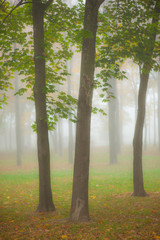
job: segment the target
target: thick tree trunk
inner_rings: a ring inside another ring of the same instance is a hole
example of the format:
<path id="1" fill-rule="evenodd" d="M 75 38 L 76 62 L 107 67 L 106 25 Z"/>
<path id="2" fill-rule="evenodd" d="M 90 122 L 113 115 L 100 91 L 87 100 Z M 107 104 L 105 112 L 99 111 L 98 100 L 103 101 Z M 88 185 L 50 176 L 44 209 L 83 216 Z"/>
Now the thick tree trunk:
<path id="1" fill-rule="evenodd" d="M 133 143 L 133 176 L 134 190 L 133 195 L 136 196 L 146 196 L 146 193 L 144 189 L 143 178 L 142 159 L 142 152 L 143 134 L 143 130 L 145 114 L 145 109 L 146 95 L 148 83 L 149 75 L 149 73 L 142 73 L 140 77 L 140 83 L 138 99 L 138 107 L 137 118 L 134 136 Z"/>
<path id="2" fill-rule="evenodd" d="M 44 46 L 44 4 L 41 3 L 41 0 L 33 0 L 33 22 L 34 44 L 34 51 L 35 73 L 35 81 L 34 92 L 36 112 L 37 134 L 38 159 L 39 165 L 39 205 L 37 211 L 43 212 L 50 211 L 54 211 L 55 207 L 53 203 L 52 196 L 50 178 L 50 154 L 49 150 L 48 129 L 47 121 L 46 106 L 45 81 L 45 69 Z"/>
<path id="3" fill-rule="evenodd" d="M 91 117 L 92 99 L 94 83 L 95 48 L 97 25 L 97 19 L 99 6 L 101 1 L 90 0 L 86 0 L 85 9 L 84 26 L 84 30 L 89 32 L 90 36 L 83 38 L 82 52 L 81 65 L 80 86 L 78 104 L 77 122 L 76 133 L 75 159 L 74 168 L 72 199 L 70 217 L 71 221 L 89 221 L 88 196 L 88 189 L 89 171 L 90 149 L 90 129 Z"/>

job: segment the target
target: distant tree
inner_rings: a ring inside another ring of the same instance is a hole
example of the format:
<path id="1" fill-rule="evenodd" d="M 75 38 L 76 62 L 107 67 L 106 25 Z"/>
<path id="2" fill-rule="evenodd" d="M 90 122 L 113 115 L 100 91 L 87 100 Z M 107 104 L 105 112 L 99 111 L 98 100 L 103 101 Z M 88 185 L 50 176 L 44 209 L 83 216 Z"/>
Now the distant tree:
<path id="1" fill-rule="evenodd" d="M 57 128 L 58 132 L 58 152 L 60 157 L 62 157 L 63 153 L 63 133 L 62 124 L 62 120 L 63 119 L 59 118 L 58 122 L 57 126 L 58 124 L 58 130 Z"/>
<path id="2" fill-rule="evenodd" d="M 109 107 L 109 115 L 108 113 L 109 121 L 109 150 L 110 160 L 110 164 L 115 164 L 118 162 L 117 155 L 119 151 L 119 115 L 118 110 L 119 112 L 118 105 L 117 92 L 116 79 L 110 79 L 109 82 L 110 86 L 109 91 L 112 92 L 112 93 L 115 98 L 111 98 L 108 103 Z"/>
<path id="3" fill-rule="evenodd" d="M 73 124 L 69 119 L 68 121 L 68 130 L 69 128 L 68 133 L 69 138 L 68 141 L 68 162 L 71 164 L 73 164 L 73 151 L 74 147 L 73 138 L 73 125 L 71 124 Z M 71 74 L 67 76 L 67 83 L 68 87 L 67 91 L 70 96 L 71 94 L 71 81 L 72 71 L 73 57 L 70 62 L 67 63 L 67 66 L 68 72 Z"/>
<path id="4" fill-rule="evenodd" d="M 160 71 L 158 74 L 158 131 L 159 145 L 158 144 L 159 148 L 159 153 L 160 151 Z"/>
<path id="5" fill-rule="evenodd" d="M 78 102 L 76 136 L 75 154 L 74 171 L 73 182 L 72 199 L 70 217 L 72 221 L 89 221 L 88 196 L 88 184 L 89 172 L 90 150 L 90 125 L 91 119 L 92 99 L 94 84 L 95 53 L 96 36 L 97 28 L 97 23 L 98 11 L 100 6 L 104 0 L 86 0 L 85 6 L 84 27 L 84 33 L 87 35 L 83 37 L 82 52 L 81 64 L 80 83 L 79 95 Z"/>
<path id="6" fill-rule="evenodd" d="M 18 58 L 19 50 L 17 49 L 14 50 L 14 45 L 15 43 L 20 44 L 24 46 L 26 42 L 26 34 L 27 33 L 23 32 L 24 27 L 24 23 L 23 21 L 19 21 L 17 16 L 19 15 L 12 12 L 12 16 L 10 16 L 10 12 L 11 12 L 13 8 L 10 4 L 9 1 L 4 1 L 0 0 L 0 53 L 1 51 L 0 60 L 0 108 L 2 108 L 6 103 L 7 105 L 7 92 L 9 89 L 13 89 L 13 81 L 10 79 L 14 78 L 14 74 L 17 69 L 19 64 L 18 65 L 19 56 Z M 26 53 L 24 48 L 22 46 L 21 53 L 22 55 Z M 19 14 L 20 17 L 22 15 L 20 14 Z M 16 32 L 15 34 L 15 30 L 16 28 Z"/>
<path id="7" fill-rule="evenodd" d="M 22 142 L 21 131 L 22 131 L 21 126 L 21 122 L 20 105 L 20 98 L 17 94 L 16 96 L 15 103 L 15 115 L 16 131 L 16 141 L 17 157 L 17 165 L 20 166 L 21 166 L 22 162 L 21 155 L 22 148 L 21 150 L 22 143 L 21 140 Z M 16 70 L 15 75 L 15 90 L 17 93 L 18 89 L 18 73 Z"/>

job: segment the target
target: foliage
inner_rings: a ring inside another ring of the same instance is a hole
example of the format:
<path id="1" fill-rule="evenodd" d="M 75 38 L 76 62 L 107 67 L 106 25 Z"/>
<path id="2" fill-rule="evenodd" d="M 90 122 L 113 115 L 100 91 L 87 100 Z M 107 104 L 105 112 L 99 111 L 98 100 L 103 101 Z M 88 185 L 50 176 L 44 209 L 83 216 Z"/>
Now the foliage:
<path id="1" fill-rule="evenodd" d="M 158 36 L 160 32 L 159 23 L 152 23 L 153 16 L 158 18 L 158 13 L 156 13 L 154 8 L 156 3 L 157 2 L 153 0 L 149 1 L 133 1 L 123 0 L 118 2 L 110 0 L 104 10 L 104 13 L 101 17 L 102 24 L 101 25 L 100 30 L 103 34 L 102 40 L 103 44 L 100 48 L 100 59 L 97 60 L 100 66 L 106 61 L 106 67 L 108 62 L 115 65 L 114 70 L 116 75 L 118 71 L 118 65 L 127 58 L 130 58 L 142 68 L 145 62 L 149 61 L 151 48 L 154 45 L 154 49 L 151 64 L 153 69 L 156 70 L 160 68 L 160 43 L 159 38 L 156 39 L 155 45 L 154 40 L 152 37 L 156 30 Z"/>
<path id="2" fill-rule="evenodd" d="M 0 100 L 0 108 L 2 108 L 2 105 L 7 103 L 7 90 L 12 87 L 12 83 L 11 79 L 14 78 L 14 72 L 19 69 L 18 68 L 18 63 L 20 62 L 21 56 L 26 55 L 27 53 L 25 49 L 23 49 L 23 45 L 25 45 L 26 41 L 26 33 L 23 31 L 24 27 L 24 22 L 18 20 L 22 18 L 23 12 L 17 12 L 16 14 L 14 13 L 6 19 L 5 23 L 4 20 L 7 15 L 8 15 L 12 8 L 9 2 L 0 0 L 0 5 L 0 68 L 0 91 L 1 95 Z M 22 49 L 20 50 L 17 49 L 16 44 L 22 45 Z"/>
<path id="3" fill-rule="evenodd" d="M 49 7 L 45 15 L 45 48 L 44 57 L 46 61 L 46 86 L 44 90 L 46 92 L 47 100 L 47 110 L 49 129 L 54 129 L 58 117 L 69 118 L 73 121 L 76 121 L 75 112 L 77 101 L 72 97 L 61 91 L 59 85 L 63 85 L 68 74 L 66 66 L 67 62 L 72 56 L 71 45 L 79 45 L 83 35 L 81 32 L 83 13 L 83 5 L 81 0 L 77 6 L 69 7 L 60 0 L 58 0 Z M 29 90 L 31 94 L 28 98 L 34 100 L 33 96 L 34 76 L 34 57 L 32 23 L 32 11 L 31 4 L 25 4 L 22 6 L 15 9 L 9 17 L 8 15 L 12 8 L 9 4 L 5 3 L 5 12 L 2 11 L 1 18 L 1 23 L 3 30 L 1 34 L 3 38 L 2 41 L 3 44 L 1 49 L 2 55 L 0 61 L 3 71 L 1 77 L 3 85 L 1 83 L 1 89 L 4 95 L 2 101 L 6 100 L 4 92 L 11 83 L 11 76 L 14 77 L 14 71 L 18 71 L 24 86 L 16 93 L 20 95 L 25 94 Z M 14 44 L 16 44 L 17 48 L 13 48 Z M 4 23 L 3 19 L 8 16 Z M 37 128 L 33 126 L 35 130 Z"/>
<path id="4" fill-rule="evenodd" d="M 96 65 L 100 68 L 100 72 L 97 74 L 97 78 L 102 79 L 94 86 L 100 86 L 104 92 L 108 91 L 109 86 L 107 81 L 111 78 L 120 79 L 126 78 L 125 72 L 121 68 L 122 64 L 127 58 L 131 58 L 133 61 L 139 65 L 140 69 L 142 69 L 144 64 L 149 61 L 152 69 L 156 70 L 160 69 L 160 42 L 157 36 L 155 44 L 152 36 L 156 31 L 158 36 L 160 32 L 159 23 L 152 23 L 151 20 L 153 16 L 158 16 L 154 9 L 156 1 L 153 0 L 149 1 L 133 1 L 135 0 L 127 1 L 129 0 L 114 1 L 110 0 L 107 3 L 99 17 L 99 30 L 98 28 L 99 35 L 97 57 Z M 150 53 L 152 49 L 154 45 L 152 60 L 150 61 Z"/>

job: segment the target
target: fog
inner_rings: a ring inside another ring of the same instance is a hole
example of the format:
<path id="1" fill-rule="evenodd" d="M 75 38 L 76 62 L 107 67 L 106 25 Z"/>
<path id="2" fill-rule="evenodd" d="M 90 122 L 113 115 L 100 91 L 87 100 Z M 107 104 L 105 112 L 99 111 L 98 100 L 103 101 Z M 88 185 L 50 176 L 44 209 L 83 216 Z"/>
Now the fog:
<path id="1" fill-rule="evenodd" d="M 35 111 L 34 102 L 26 99 L 26 96 L 15 96 L 15 90 L 10 90 L 9 93 L 8 105 L 3 106 L 3 109 L 0 110 L 0 153 L 15 152 L 17 144 L 16 141 L 16 98 L 18 98 L 19 106 L 19 119 L 21 140 L 21 149 L 22 153 L 30 151 L 36 152 L 36 134 L 31 127 L 35 120 Z M 127 72 L 128 79 L 120 81 L 116 80 L 117 94 L 116 98 L 118 105 L 118 109 L 119 119 L 117 119 L 117 125 L 119 125 L 120 142 L 122 150 L 124 147 L 132 148 L 132 143 L 135 125 L 136 117 L 138 86 L 139 88 L 139 78 L 138 67 L 130 61 L 126 61 L 123 66 L 123 70 Z M 158 105 L 158 73 L 151 72 L 150 77 L 146 106 L 146 117 L 144 131 L 144 137 L 145 147 L 154 147 L 158 149 Z M 93 106 L 103 110 L 107 115 L 105 116 L 100 113 L 92 114 L 91 131 L 91 148 L 94 147 L 94 149 L 101 147 L 108 149 L 109 141 L 109 133 L 108 122 L 109 116 L 108 107 L 108 103 L 103 103 L 99 96 L 100 91 L 99 89 L 94 91 Z M 58 152 L 58 148 L 66 153 L 68 148 L 69 134 L 69 121 L 66 119 L 62 119 L 60 123 L 57 123 L 56 130 L 49 133 L 50 145 L 51 152 Z M 74 56 L 73 65 L 71 69 L 71 96 L 78 97 L 79 78 L 80 58 L 77 52 Z M 75 123 L 72 123 L 72 137 L 74 143 L 75 141 Z M 67 82 L 60 88 L 67 92 Z M 22 85 L 19 78 L 19 86 Z"/>

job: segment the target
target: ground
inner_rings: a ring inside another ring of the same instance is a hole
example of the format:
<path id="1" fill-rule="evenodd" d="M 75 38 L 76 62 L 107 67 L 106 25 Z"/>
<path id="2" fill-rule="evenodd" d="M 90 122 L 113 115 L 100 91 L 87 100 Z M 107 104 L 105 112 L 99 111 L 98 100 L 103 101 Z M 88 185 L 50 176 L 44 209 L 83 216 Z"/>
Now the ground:
<path id="1" fill-rule="evenodd" d="M 53 199 L 57 209 L 57 213 L 39 214 L 35 212 L 38 202 L 38 178 L 37 161 L 35 155 L 29 155 L 23 156 L 23 160 L 22 167 L 17 167 L 14 155 L 1 154 L 0 163 L 1 167 L 0 178 L 1 187 L 0 192 L 0 240 L 14 240 L 18 239 L 31 240 L 29 239 L 46 240 L 70 239 L 77 240 L 91 240 L 98 239 L 107 240 L 130 239 L 141 240 L 160 239 L 160 155 L 156 152 L 149 152 L 144 155 L 144 177 L 145 189 L 149 195 L 148 197 L 131 197 L 133 189 L 132 182 L 132 156 L 130 152 L 125 152 L 119 156 L 117 165 L 110 166 L 108 162 L 108 158 L 103 152 L 99 151 L 91 156 L 91 165 L 89 189 L 90 222 L 86 223 L 72 223 L 68 221 L 71 201 L 72 177 L 73 172 L 72 167 L 68 164 L 66 158 L 60 159 L 54 155 L 51 164 L 52 173 L 51 178 L 53 195 Z"/>

